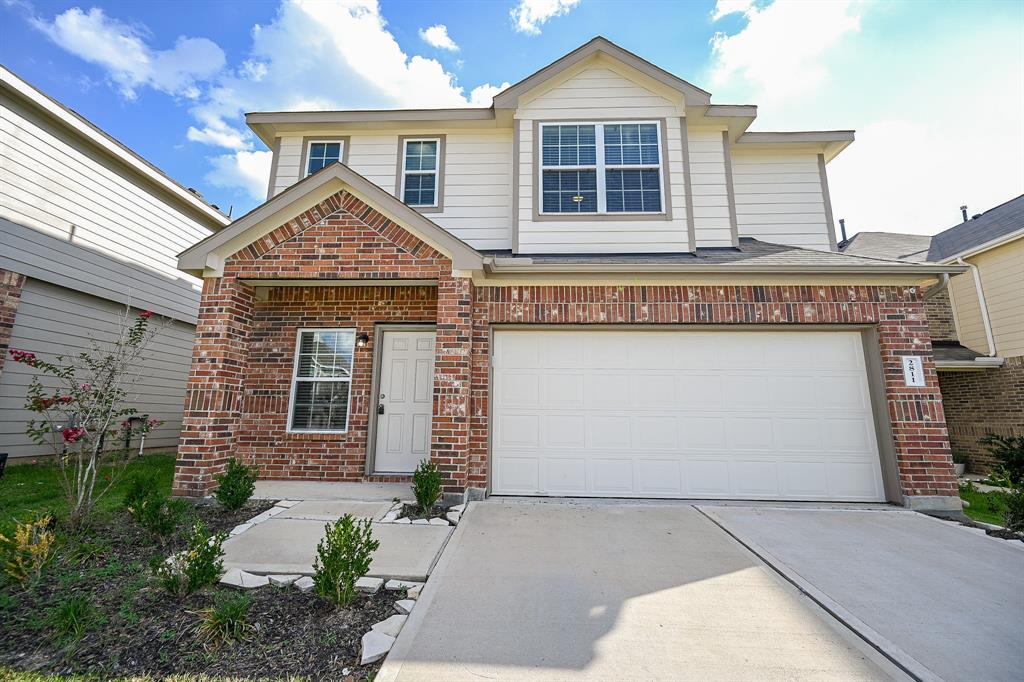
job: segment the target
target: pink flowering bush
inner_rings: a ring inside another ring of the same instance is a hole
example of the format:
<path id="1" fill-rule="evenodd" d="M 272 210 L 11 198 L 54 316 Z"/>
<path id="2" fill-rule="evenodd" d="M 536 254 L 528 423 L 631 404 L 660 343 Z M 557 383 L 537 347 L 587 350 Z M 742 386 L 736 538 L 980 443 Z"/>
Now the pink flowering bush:
<path id="1" fill-rule="evenodd" d="M 26 350 L 9 349 L 11 360 L 36 369 L 28 390 L 26 408 L 36 415 L 28 423 L 26 432 L 38 445 L 50 445 L 56 458 L 62 486 L 68 501 L 70 527 L 77 529 L 89 523 L 97 501 L 117 483 L 131 454 L 123 447 L 127 437 L 144 435 L 161 423 L 157 420 L 131 419 L 137 410 L 128 404 L 128 392 L 141 378 L 140 362 L 146 348 L 158 331 L 150 326 L 151 312 L 146 311 L 133 315 L 129 308 L 119 319 L 118 331 L 113 341 L 106 343 L 93 341 L 91 349 L 73 356 L 57 356 L 51 363 Z M 100 465 L 109 465 L 107 471 L 100 475 Z"/>

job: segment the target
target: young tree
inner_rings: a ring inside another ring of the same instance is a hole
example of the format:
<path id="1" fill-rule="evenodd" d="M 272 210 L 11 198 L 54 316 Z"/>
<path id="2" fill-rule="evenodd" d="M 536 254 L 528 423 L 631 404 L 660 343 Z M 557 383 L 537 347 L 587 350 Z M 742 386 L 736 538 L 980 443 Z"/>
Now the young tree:
<path id="1" fill-rule="evenodd" d="M 141 378 L 140 360 L 145 350 L 160 328 L 150 326 L 151 311 L 143 311 L 133 315 L 129 307 L 119 316 L 115 338 L 110 342 L 91 341 L 91 348 L 74 356 L 57 356 L 53 362 L 44 360 L 27 351 L 14 349 L 9 351 L 13 360 L 38 370 L 29 387 L 26 408 L 37 415 L 27 424 L 26 432 L 36 444 L 52 446 L 68 504 L 70 528 L 77 529 L 89 524 L 97 501 L 116 484 L 130 458 L 129 449 L 125 447 L 126 437 L 145 434 L 161 422 L 130 419 L 138 411 L 127 404 L 128 392 Z M 101 477 L 100 465 L 110 465 Z"/>

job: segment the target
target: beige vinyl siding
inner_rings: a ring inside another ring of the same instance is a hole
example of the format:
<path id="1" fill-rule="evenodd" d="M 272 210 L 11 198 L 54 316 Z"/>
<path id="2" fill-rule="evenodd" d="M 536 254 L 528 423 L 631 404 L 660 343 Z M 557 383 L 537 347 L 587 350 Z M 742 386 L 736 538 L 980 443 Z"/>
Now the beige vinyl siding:
<path id="1" fill-rule="evenodd" d="M 745 151 L 735 146 L 731 149 L 732 171 L 739 236 L 756 238 L 763 241 L 824 250 L 830 250 L 829 229 L 816 154 L 805 152 L 775 152 Z"/>
<path id="2" fill-rule="evenodd" d="M 478 249 L 508 249 L 511 245 L 511 170 L 512 130 L 473 131 L 436 129 L 428 130 L 351 131 L 343 134 L 349 138 L 348 166 L 390 193 L 395 194 L 398 167 L 399 136 L 415 135 L 419 136 L 444 135 L 446 140 L 443 170 L 443 212 L 427 214 L 431 220 Z M 291 150 L 301 150 L 301 138 L 281 138 L 281 154 L 275 182 L 276 191 L 281 191 L 300 179 L 299 159 Z M 323 139 L 330 139 L 330 135 L 324 134 Z"/>
<path id="3" fill-rule="evenodd" d="M 682 103 L 670 100 L 598 62 L 585 67 L 520 106 L 516 113 L 519 130 L 518 227 L 519 253 L 617 253 L 676 252 L 689 250 L 684 169 L 680 120 L 683 110 Z M 535 158 L 535 121 L 609 121 L 638 119 L 659 121 L 667 155 L 661 162 L 667 164 L 666 207 L 671 207 L 671 221 L 660 217 L 639 219 L 602 215 L 592 220 L 582 219 L 561 221 L 550 216 L 536 222 L 533 216 L 540 210 L 533 190 L 539 183 Z"/>
<path id="4" fill-rule="evenodd" d="M 277 152 L 275 180 L 272 195 L 279 193 L 304 177 L 304 169 L 300 168 L 302 152 L 303 137 L 285 137 L 279 139 L 279 146 Z"/>
<path id="5" fill-rule="evenodd" d="M 117 316 L 124 311 L 122 305 L 33 279 L 27 279 L 13 329 L 10 347 L 30 350 L 47 359 L 59 354 L 72 355 L 90 348 L 90 339 L 105 343 L 113 338 L 117 327 Z M 147 438 L 147 446 L 175 448 L 181 424 L 185 390 L 191 356 L 194 327 L 181 322 L 175 322 L 165 328 L 149 347 L 139 367 L 143 379 L 131 389 L 129 403 L 143 413 L 166 422 Z M 0 452 L 8 452 L 13 458 L 51 454 L 51 448 L 36 446 L 25 434 L 26 423 L 34 415 L 23 408 L 34 370 L 7 357 L 0 375 Z"/>
<path id="6" fill-rule="evenodd" d="M 698 247 L 728 247 L 733 245 L 729 213 L 729 201 L 726 177 L 725 155 L 722 130 L 690 126 L 688 133 L 695 234 Z"/>
<path id="7" fill-rule="evenodd" d="M 970 263 L 978 266 L 991 322 L 997 355 L 1001 357 L 1014 357 L 1024 355 L 1024 305 L 1021 300 L 1024 295 L 1024 238 L 1019 238 L 1006 244 L 966 259 Z M 951 279 L 950 287 L 958 336 L 961 343 L 978 352 L 988 354 L 988 347 L 973 275 L 969 271 Z"/>
<path id="8" fill-rule="evenodd" d="M 176 255 L 212 232 L 133 178 L 126 170 L 33 111 L 5 98 L 0 111 L 0 234 L 4 247 L 0 252 L 0 267 L 123 302 L 131 298 L 134 304 L 194 323 L 202 282 L 177 270 Z"/>

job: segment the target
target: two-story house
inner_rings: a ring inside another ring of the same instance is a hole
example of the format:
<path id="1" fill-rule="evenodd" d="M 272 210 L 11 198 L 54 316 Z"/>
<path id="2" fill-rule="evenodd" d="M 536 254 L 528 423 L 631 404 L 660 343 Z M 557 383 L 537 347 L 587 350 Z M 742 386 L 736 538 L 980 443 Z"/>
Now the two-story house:
<path id="1" fill-rule="evenodd" d="M 854 257 L 836 253 L 826 165 L 854 140 L 852 131 L 749 132 L 757 107 L 713 104 L 709 93 L 599 37 L 498 94 L 486 109 L 252 113 L 247 123 L 275 153 L 267 202 L 181 255 L 178 266 L 205 282 L 176 479 L 177 494 L 204 495 L 229 456 L 256 463 L 264 477 L 339 481 L 404 480 L 423 457 L 439 463 L 451 494 L 894 501 L 920 508 L 960 508 L 922 300 L 925 289 L 963 267 Z"/>
<path id="2" fill-rule="evenodd" d="M 133 387 L 129 400 L 140 412 L 163 423 L 148 435 L 145 446 L 172 449 L 177 446 L 202 281 L 177 269 L 177 253 L 226 226 L 231 220 L 90 122 L 0 66 L 0 421 L 0 453 L 19 458 L 54 454 L 52 446 L 35 444 L 26 434 L 26 424 L 35 415 L 25 409 L 27 390 L 35 370 L 8 357 L 8 348 L 27 350 L 50 359 L 58 355 L 72 356 L 113 338 L 126 305 L 151 311 L 170 321 L 143 356 L 139 369 L 145 378 Z"/>

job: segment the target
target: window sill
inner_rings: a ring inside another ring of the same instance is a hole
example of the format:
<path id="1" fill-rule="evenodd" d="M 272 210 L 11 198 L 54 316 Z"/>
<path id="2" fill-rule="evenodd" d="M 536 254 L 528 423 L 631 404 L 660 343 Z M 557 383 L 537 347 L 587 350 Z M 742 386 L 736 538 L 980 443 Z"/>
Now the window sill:
<path id="1" fill-rule="evenodd" d="M 418 206 L 405 204 L 410 208 L 422 214 L 434 214 L 443 212 L 443 207 L 437 206 Z"/>
<path id="2" fill-rule="evenodd" d="M 553 213 L 541 213 L 534 211 L 533 222 L 620 222 L 643 221 L 672 221 L 671 212 L 647 213 L 588 213 L 584 214 L 576 213 L 559 214 Z"/>

